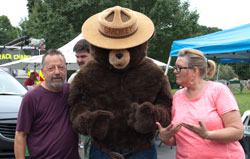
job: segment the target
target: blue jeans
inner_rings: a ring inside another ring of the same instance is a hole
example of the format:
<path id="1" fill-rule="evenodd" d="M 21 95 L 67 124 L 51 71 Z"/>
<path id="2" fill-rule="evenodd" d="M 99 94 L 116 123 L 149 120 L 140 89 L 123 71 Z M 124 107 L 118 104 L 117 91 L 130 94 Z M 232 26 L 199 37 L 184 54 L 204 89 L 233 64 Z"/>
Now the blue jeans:
<path id="1" fill-rule="evenodd" d="M 126 159 L 157 159 L 157 154 L 155 145 L 152 146 L 148 149 L 132 154 L 129 158 Z M 92 144 L 91 143 L 90 152 L 90 159 L 111 159 L 110 155 L 107 153 L 100 151 L 101 150 L 97 148 Z M 127 154 L 129 152 L 124 151 L 121 151 L 117 153 L 123 154 Z"/>

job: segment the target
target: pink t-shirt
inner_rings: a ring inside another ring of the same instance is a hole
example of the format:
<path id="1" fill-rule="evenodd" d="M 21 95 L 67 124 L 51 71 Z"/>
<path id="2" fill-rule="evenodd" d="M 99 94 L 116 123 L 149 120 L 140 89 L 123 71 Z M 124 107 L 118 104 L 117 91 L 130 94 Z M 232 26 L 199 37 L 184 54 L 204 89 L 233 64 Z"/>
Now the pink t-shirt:
<path id="1" fill-rule="evenodd" d="M 223 123 L 221 117 L 224 114 L 233 110 L 239 110 L 237 103 L 233 95 L 229 89 L 225 85 L 216 82 L 208 81 L 202 93 L 198 98 L 189 100 L 185 95 L 185 89 L 182 89 L 176 92 L 173 98 L 172 117 L 172 123 L 177 124 L 184 121 L 190 123 L 199 125 L 198 122 L 199 120 L 204 123 L 208 130 L 215 130 L 223 128 Z M 183 126 L 175 136 L 177 148 L 176 159 L 245 159 L 244 151 L 242 147 L 239 142 L 222 142 L 207 140 L 203 139 L 194 133 L 184 127 Z"/>

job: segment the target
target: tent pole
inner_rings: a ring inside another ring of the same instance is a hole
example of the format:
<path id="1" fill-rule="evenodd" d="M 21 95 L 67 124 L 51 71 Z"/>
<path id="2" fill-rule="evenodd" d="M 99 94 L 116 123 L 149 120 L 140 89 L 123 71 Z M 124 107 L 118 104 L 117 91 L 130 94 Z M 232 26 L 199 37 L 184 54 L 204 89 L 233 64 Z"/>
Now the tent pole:
<path id="1" fill-rule="evenodd" d="M 170 55 L 168 61 L 165 71 L 165 75 L 167 75 L 170 64 L 171 60 L 171 56 Z"/>
<path id="2" fill-rule="evenodd" d="M 220 64 L 218 65 L 217 74 L 216 81 L 218 81 L 219 74 L 220 68 Z"/>

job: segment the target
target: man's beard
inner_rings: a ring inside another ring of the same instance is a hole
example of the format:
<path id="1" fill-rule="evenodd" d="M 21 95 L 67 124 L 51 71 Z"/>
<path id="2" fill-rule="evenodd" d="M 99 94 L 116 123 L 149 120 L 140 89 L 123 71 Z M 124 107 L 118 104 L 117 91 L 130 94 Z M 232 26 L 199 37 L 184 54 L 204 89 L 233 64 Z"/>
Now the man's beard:
<path id="1" fill-rule="evenodd" d="M 59 75 L 60 76 L 52 76 L 50 80 L 49 79 L 48 84 L 53 88 L 57 88 L 55 89 L 62 88 L 63 87 L 65 82 L 65 78 L 64 77 Z M 56 79 L 60 78 L 62 81 L 60 82 L 55 82 L 57 83 L 53 82 L 53 79 L 57 78 Z"/>

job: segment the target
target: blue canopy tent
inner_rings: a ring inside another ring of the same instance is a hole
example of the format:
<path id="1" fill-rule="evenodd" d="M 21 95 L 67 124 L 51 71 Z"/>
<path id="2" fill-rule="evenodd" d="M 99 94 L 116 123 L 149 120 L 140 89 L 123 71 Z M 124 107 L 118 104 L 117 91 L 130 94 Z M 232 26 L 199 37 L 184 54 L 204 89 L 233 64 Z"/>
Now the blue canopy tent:
<path id="1" fill-rule="evenodd" d="M 250 62 L 250 59 L 221 59 L 220 58 L 219 63 L 232 63 L 245 62 Z"/>
<path id="2" fill-rule="evenodd" d="M 177 40 L 173 42 L 169 57 L 167 66 L 169 66 L 171 61 L 171 57 L 179 55 L 178 54 L 179 50 L 183 49 L 184 48 L 190 48 L 197 49 L 203 52 L 208 59 L 245 59 L 249 60 L 250 58 L 250 23 L 245 25 L 234 28 L 213 33 L 205 35 L 187 39 L 181 40 Z M 166 75 L 168 71 L 168 67 L 165 72 Z"/>
<path id="3" fill-rule="evenodd" d="M 218 80 L 219 73 L 220 67 L 221 62 L 222 64 L 227 63 L 236 63 L 249 62 L 250 64 L 250 59 L 220 59 L 219 62 L 218 71 L 216 80 L 217 79 Z"/>

